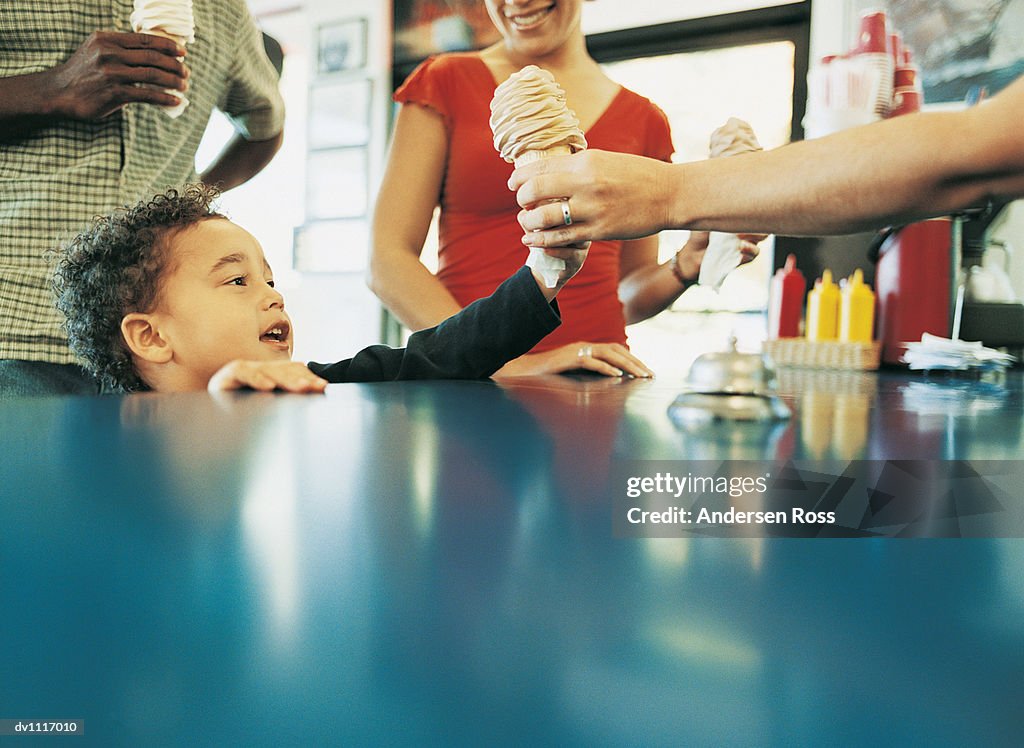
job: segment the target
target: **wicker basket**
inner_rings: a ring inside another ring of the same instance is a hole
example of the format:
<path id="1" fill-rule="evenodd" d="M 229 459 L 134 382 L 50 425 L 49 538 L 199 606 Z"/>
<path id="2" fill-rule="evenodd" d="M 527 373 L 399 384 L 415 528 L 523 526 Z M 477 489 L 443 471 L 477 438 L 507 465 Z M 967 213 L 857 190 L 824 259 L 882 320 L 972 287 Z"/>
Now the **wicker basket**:
<path id="1" fill-rule="evenodd" d="M 868 343 L 825 341 L 811 341 L 801 338 L 782 338 L 764 342 L 763 352 L 769 356 L 777 366 L 857 370 L 877 370 L 880 363 L 881 341 Z"/>

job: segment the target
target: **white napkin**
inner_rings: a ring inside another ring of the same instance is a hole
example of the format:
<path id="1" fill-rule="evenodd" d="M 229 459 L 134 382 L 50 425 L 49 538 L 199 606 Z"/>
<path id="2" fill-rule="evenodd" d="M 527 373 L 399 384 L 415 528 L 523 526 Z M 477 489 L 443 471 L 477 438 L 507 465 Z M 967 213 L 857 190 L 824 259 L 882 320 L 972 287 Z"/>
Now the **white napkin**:
<path id="1" fill-rule="evenodd" d="M 698 284 L 718 291 L 728 274 L 739 265 L 742 257 L 739 247 L 741 242 L 740 238 L 735 234 L 716 232 L 711 232 L 708 245 L 701 264 L 698 280 Z"/>
<path id="2" fill-rule="evenodd" d="M 565 270 L 566 265 L 563 259 L 549 255 L 539 248 L 529 247 L 529 254 L 524 265 L 539 272 L 547 288 L 554 288 L 561 273 Z"/>
<path id="3" fill-rule="evenodd" d="M 1006 368 L 1015 361 L 1014 357 L 994 349 L 985 347 L 982 343 L 950 339 L 924 333 L 920 342 L 906 343 L 907 349 L 902 359 L 914 370 L 942 369 L 962 370 L 975 369 L 985 370 Z"/>
<path id="4" fill-rule="evenodd" d="M 701 266 L 698 284 L 718 292 L 726 276 L 740 264 L 742 255 L 739 249 L 741 243 L 738 235 L 712 232 Z M 763 150 L 751 126 L 747 122 L 731 116 L 727 122 L 712 133 L 709 144 L 709 155 L 711 159 L 734 156 L 745 153 Z"/>

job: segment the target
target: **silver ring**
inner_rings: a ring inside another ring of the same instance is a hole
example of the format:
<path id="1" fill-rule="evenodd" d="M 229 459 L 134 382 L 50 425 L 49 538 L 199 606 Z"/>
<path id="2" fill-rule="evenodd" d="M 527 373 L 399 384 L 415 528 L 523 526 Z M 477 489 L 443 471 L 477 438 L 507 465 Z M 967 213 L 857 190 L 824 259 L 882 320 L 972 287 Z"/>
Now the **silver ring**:
<path id="1" fill-rule="evenodd" d="M 593 349 L 591 345 L 585 345 L 580 347 L 577 353 L 577 358 L 580 359 L 592 357 Z"/>
<path id="2" fill-rule="evenodd" d="M 561 205 L 564 225 L 568 226 L 572 224 L 573 220 L 571 214 L 568 201 L 568 198 L 563 198 L 561 201 Z"/>

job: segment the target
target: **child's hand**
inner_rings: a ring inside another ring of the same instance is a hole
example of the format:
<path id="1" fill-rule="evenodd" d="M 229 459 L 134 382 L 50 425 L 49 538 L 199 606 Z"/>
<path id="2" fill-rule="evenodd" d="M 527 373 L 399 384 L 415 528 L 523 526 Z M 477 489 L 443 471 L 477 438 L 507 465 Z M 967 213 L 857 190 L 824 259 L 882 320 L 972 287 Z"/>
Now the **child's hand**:
<path id="1" fill-rule="evenodd" d="M 547 300 L 551 301 L 568 281 L 578 272 L 585 262 L 591 243 L 589 241 L 561 247 L 543 249 L 544 254 L 564 260 L 565 268 L 559 274 L 555 286 L 551 288 L 547 288 L 543 280 L 535 270 L 534 275 L 542 292 Z"/>
<path id="2" fill-rule="evenodd" d="M 208 384 L 208 391 L 235 390 L 245 388 L 266 391 L 278 389 L 298 393 L 322 393 L 328 382 L 316 375 L 300 362 L 290 361 L 254 361 L 236 360 L 227 364 L 212 376 Z"/>

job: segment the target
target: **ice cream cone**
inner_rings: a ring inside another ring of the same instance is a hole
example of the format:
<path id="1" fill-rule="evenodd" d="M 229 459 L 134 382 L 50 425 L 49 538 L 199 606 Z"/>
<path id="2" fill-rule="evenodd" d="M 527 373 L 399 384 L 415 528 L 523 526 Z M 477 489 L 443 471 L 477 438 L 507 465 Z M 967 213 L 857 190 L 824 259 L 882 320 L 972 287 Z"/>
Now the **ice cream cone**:
<path id="1" fill-rule="evenodd" d="M 570 146 L 558 146 L 544 150 L 531 150 L 525 151 L 517 156 L 514 161 L 515 168 L 519 168 L 524 165 L 548 158 L 569 155 L 573 152 Z"/>
<path id="2" fill-rule="evenodd" d="M 738 235 L 718 232 L 710 232 L 709 242 L 701 264 L 698 280 L 699 285 L 719 291 L 726 277 L 742 262 L 741 241 Z M 731 116 L 727 122 L 712 133 L 709 145 L 709 158 L 723 158 L 760 150 L 761 146 L 753 130 L 748 123 Z"/>
<path id="3" fill-rule="evenodd" d="M 195 41 L 194 30 L 194 23 L 191 0 L 135 0 L 131 21 L 134 31 L 163 37 L 171 40 L 183 47 Z M 179 104 L 163 107 L 165 113 L 172 118 L 178 118 L 190 103 L 180 91 L 165 89 L 165 92 L 179 98 Z"/>
<path id="4" fill-rule="evenodd" d="M 529 255 L 525 264 L 541 273 L 547 287 L 551 288 L 556 285 L 558 276 L 566 267 L 564 260 L 549 255 L 539 248 L 529 247 Z M 524 151 L 515 158 L 514 163 L 515 168 L 548 158 L 571 155 L 572 151 L 571 147 L 564 145 L 542 150 L 530 150 Z"/>
<path id="5" fill-rule="evenodd" d="M 586 148 L 587 144 L 574 113 L 567 108 L 565 94 L 549 71 L 530 65 L 515 73 L 497 87 L 490 106 L 492 114 L 490 121 L 495 147 L 501 156 L 517 168 L 542 159 L 566 155 Z M 549 255 L 540 248 L 530 247 L 526 265 L 537 271 L 549 288 L 554 288 L 566 266 L 564 260 Z"/>

